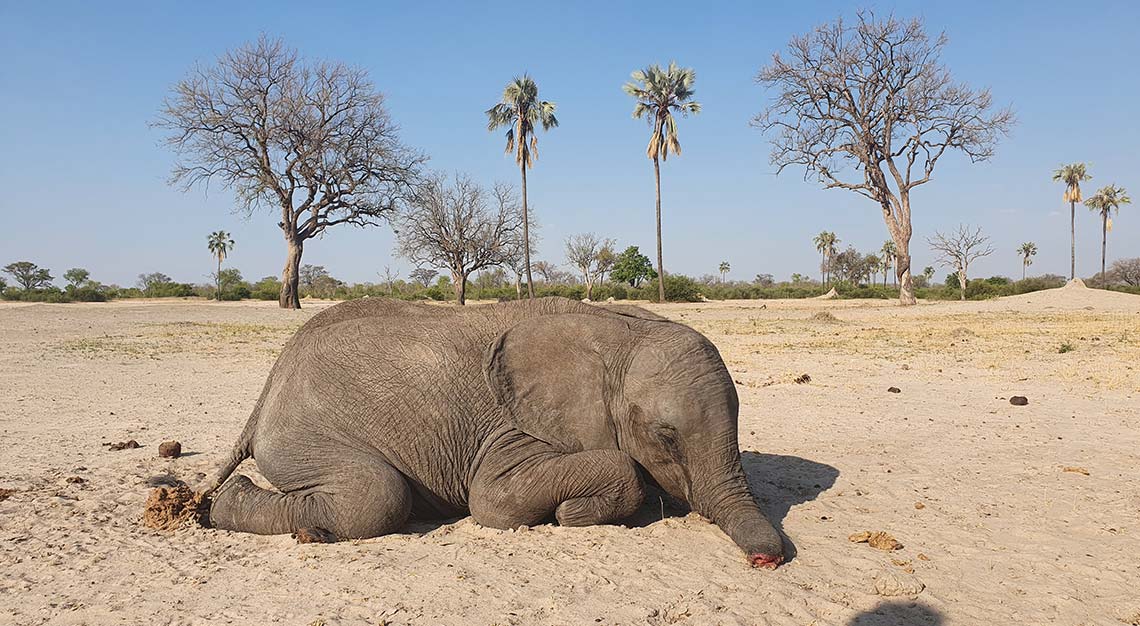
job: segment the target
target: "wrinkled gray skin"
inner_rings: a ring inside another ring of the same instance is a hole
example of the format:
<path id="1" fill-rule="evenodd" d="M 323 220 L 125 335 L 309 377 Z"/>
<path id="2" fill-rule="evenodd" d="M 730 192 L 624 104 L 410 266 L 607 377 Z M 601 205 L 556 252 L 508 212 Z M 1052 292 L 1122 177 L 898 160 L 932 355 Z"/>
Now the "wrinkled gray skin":
<path id="1" fill-rule="evenodd" d="M 439 518 L 470 513 L 478 523 L 498 529 L 537 524 L 553 515 L 564 526 L 615 523 L 631 515 L 644 500 L 643 471 L 668 492 L 720 526 L 745 552 L 753 566 L 774 567 L 784 559 L 781 537 L 759 510 L 748 489 L 737 444 L 738 401 L 733 382 L 714 345 L 696 331 L 633 306 L 597 307 L 557 297 L 475 307 L 439 307 L 379 299 L 350 301 L 322 311 L 299 329 L 278 359 L 237 445 L 207 492 L 217 490 L 209 516 L 217 528 L 265 534 L 289 533 L 301 528 L 320 527 L 342 538 L 372 537 L 396 531 L 410 518 Z M 240 474 L 226 480 L 242 460 L 251 457 L 279 493 L 262 489 Z"/>

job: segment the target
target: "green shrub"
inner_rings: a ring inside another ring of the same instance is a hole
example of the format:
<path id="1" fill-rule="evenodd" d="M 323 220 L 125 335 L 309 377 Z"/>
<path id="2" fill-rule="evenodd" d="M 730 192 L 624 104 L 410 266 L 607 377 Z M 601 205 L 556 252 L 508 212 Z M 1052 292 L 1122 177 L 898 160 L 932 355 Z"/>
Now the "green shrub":
<path id="1" fill-rule="evenodd" d="M 666 301 L 673 302 L 700 302 L 703 287 L 690 277 L 678 274 L 667 274 L 664 283 L 664 288 Z M 658 285 L 659 279 L 654 279 L 641 288 L 640 298 L 658 302 Z"/>
<path id="2" fill-rule="evenodd" d="M 845 282 L 835 284 L 836 291 L 842 298 L 875 299 L 896 299 L 899 295 L 899 290 L 891 286 L 873 285 L 852 285 Z"/>
<path id="3" fill-rule="evenodd" d="M 262 300 L 274 301 L 279 299 L 282 284 L 275 276 L 267 276 L 253 285 L 250 290 L 250 297 L 255 299 Z"/>
<path id="4" fill-rule="evenodd" d="M 66 288 L 66 293 L 71 300 L 79 302 L 104 302 L 108 300 L 107 290 L 102 285 L 89 283 L 85 285 L 77 287 L 70 285 Z"/>
<path id="5" fill-rule="evenodd" d="M 194 287 L 190 284 L 170 282 L 168 283 L 156 283 L 151 285 L 142 292 L 144 296 L 150 298 L 175 297 L 189 297 L 194 295 Z"/>
<path id="6" fill-rule="evenodd" d="M 19 289 L 14 287 L 10 287 L 4 290 L 3 295 L 5 300 L 32 302 L 55 303 L 67 303 L 72 301 L 71 295 L 55 286 L 50 287 L 33 289 Z"/>

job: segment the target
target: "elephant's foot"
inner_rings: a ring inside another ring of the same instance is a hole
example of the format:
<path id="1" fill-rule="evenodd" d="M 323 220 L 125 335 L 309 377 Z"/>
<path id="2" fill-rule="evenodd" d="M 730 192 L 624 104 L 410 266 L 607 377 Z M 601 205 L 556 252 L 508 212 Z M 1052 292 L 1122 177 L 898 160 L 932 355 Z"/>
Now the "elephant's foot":
<path id="1" fill-rule="evenodd" d="M 518 432 L 499 440 L 505 443 L 502 448 L 489 450 L 477 472 L 470 491 L 469 506 L 475 520 L 482 525 L 500 528 L 510 528 L 538 523 L 553 514 L 561 525 L 580 526 L 617 522 L 632 515 L 644 500 L 644 489 L 635 463 L 629 455 L 617 450 L 592 450 L 568 454 L 557 451 L 549 444 Z"/>
<path id="2" fill-rule="evenodd" d="M 635 491 L 630 490 L 625 494 L 620 494 L 615 497 L 611 496 L 599 496 L 575 498 L 563 502 L 555 509 L 555 517 L 561 526 L 584 526 L 613 523 L 632 516 L 640 505 L 642 500 Z"/>

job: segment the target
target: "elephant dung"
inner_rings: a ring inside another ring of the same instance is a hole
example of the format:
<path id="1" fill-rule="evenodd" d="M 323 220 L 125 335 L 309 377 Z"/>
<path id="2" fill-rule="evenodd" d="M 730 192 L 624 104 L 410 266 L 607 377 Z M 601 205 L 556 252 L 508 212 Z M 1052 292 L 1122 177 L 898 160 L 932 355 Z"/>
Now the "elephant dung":
<path id="1" fill-rule="evenodd" d="M 182 450 L 180 442 L 176 441 L 165 441 L 160 444 L 158 451 L 160 457 L 165 458 L 178 458 L 181 454 Z"/>
<path id="2" fill-rule="evenodd" d="M 881 531 L 863 531 L 849 536 L 849 541 L 856 543 L 866 543 L 872 547 L 880 550 L 889 551 L 898 550 L 904 546 L 888 533 Z"/>
<path id="3" fill-rule="evenodd" d="M 875 594 L 888 597 L 903 596 L 913 598 L 919 595 L 925 588 L 925 584 L 915 575 L 897 571 L 882 571 L 874 577 L 872 587 Z"/>
<path id="4" fill-rule="evenodd" d="M 191 521 L 198 522 L 203 520 L 208 510 L 208 502 L 201 494 L 193 492 L 188 486 L 182 485 L 175 487 L 160 487 L 151 491 L 146 503 L 143 516 L 143 522 L 145 526 L 160 530 L 174 530 Z"/>
<path id="5" fill-rule="evenodd" d="M 118 451 L 126 449 L 136 449 L 142 446 L 135 440 L 132 439 L 127 441 L 115 443 L 106 443 L 102 445 L 108 446 L 110 451 Z"/>
<path id="6" fill-rule="evenodd" d="M 1011 396 L 1009 399 L 1010 404 L 1016 406 L 1026 406 L 1028 403 L 1028 399 L 1024 396 Z"/>

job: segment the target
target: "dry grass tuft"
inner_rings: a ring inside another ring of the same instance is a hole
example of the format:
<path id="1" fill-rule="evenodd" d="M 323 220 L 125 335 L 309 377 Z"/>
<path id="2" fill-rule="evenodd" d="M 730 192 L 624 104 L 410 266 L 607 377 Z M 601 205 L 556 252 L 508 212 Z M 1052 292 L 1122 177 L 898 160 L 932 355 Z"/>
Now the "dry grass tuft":
<path id="1" fill-rule="evenodd" d="M 838 323 L 841 321 L 829 311 L 822 311 L 814 314 L 811 318 L 814 321 L 829 323 Z"/>

